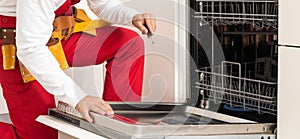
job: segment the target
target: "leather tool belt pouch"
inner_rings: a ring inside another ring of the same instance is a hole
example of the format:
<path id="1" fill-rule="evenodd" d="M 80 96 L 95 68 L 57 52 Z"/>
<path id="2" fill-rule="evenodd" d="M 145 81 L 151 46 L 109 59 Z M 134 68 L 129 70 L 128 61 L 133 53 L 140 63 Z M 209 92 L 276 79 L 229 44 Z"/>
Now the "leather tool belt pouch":
<path id="1" fill-rule="evenodd" d="M 56 59 L 60 65 L 60 68 L 63 69 L 63 70 L 68 68 L 69 66 L 65 57 L 62 46 L 59 40 L 51 39 L 47 44 L 48 48 L 51 52 L 52 54 Z M 24 83 L 26 83 L 35 80 L 35 79 L 23 64 L 19 61 L 20 69 L 21 73 Z"/>
<path id="2" fill-rule="evenodd" d="M 17 60 L 16 55 L 16 44 L 15 46 L 16 29 L 4 28 L 2 29 L 1 29 L 2 47 L 3 63 L 3 69 L 6 70 L 13 70 L 15 69 L 15 65 Z M 34 78 L 20 61 L 19 60 L 20 69 L 21 73 L 24 83 L 34 80 Z"/>
<path id="3" fill-rule="evenodd" d="M 96 28 L 99 28 L 105 26 L 111 25 L 112 24 L 103 20 L 93 20 L 88 17 L 84 10 L 80 9 L 73 8 L 73 15 L 69 16 L 60 16 L 56 18 L 53 25 L 54 25 L 54 31 L 52 37 L 52 38 L 67 39 L 69 38 L 72 33 L 81 32 L 89 34 L 93 36 L 96 36 Z"/>
<path id="4" fill-rule="evenodd" d="M 13 29 L 3 28 L 5 29 L 1 29 L 2 46 L 3 64 L 3 69 L 6 70 L 13 70 L 15 69 L 15 65 L 17 60 L 16 55 L 16 47 L 15 43 L 16 31 L 17 30 Z M 47 45 L 49 49 L 60 65 L 61 69 L 67 69 L 69 66 L 65 57 L 62 46 L 60 40 L 56 39 L 50 39 Z M 30 73 L 24 65 L 19 61 L 18 60 L 19 67 L 20 65 L 20 70 L 24 83 L 26 83 L 35 80 L 35 79 Z"/>
<path id="5" fill-rule="evenodd" d="M 35 79 L 23 64 L 19 61 L 19 65 L 22 78 L 24 83 L 27 83 L 31 81 L 34 81 Z"/>
<path id="6" fill-rule="evenodd" d="M 48 48 L 54 57 L 55 57 L 59 64 L 61 69 L 63 70 L 68 68 L 69 66 L 66 59 L 62 46 L 60 41 L 56 39 L 50 39 L 48 43 L 47 44 Z M 35 79 L 23 64 L 19 61 L 20 69 L 21 73 L 24 83 L 26 83 L 35 80 Z"/>
<path id="7" fill-rule="evenodd" d="M 8 70 L 15 69 L 16 53 L 15 39 L 16 35 L 15 34 L 16 30 L 14 29 L 1 29 L 2 48 L 3 60 L 3 68 L 4 70 Z"/>
<path id="8" fill-rule="evenodd" d="M 15 46 L 16 29 L 4 28 L 2 29 L 1 30 L 2 47 L 3 63 L 3 69 L 6 70 L 14 70 L 15 68 L 15 64 L 17 60 L 16 55 L 16 44 Z M 23 80 L 25 83 L 30 81 L 34 80 L 33 76 L 32 76 L 22 63 L 19 60 L 20 69 Z"/>
<path id="9" fill-rule="evenodd" d="M 88 17 L 84 11 L 79 9 L 73 8 L 73 14 L 69 16 L 62 16 L 56 17 L 53 24 L 54 30 L 50 39 L 46 45 L 49 49 L 60 65 L 62 70 L 67 69 L 69 66 L 64 53 L 61 42 L 62 39 L 68 39 L 73 33 L 78 32 L 85 32 L 92 35 L 96 35 L 96 31 L 95 28 L 99 28 L 103 26 L 109 25 L 111 24 L 102 20 L 92 20 Z M 2 29 L 2 44 L 3 62 L 3 66 L 5 70 L 15 69 L 16 56 L 15 33 L 15 29 Z M 24 65 L 19 61 L 20 69 L 21 74 L 24 82 L 25 83 L 35 80 L 35 79 L 30 73 Z"/>
<path id="10" fill-rule="evenodd" d="M 55 57 L 59 64 L 61 69 L 63 70 L 68 68 L 69 66 L 66 59 L 62 46 L 60 40 L 56 39 L 50 39 L 48 43 L 46 44 L 48 47 L 48 48 L 54 57 Z M 35 79 L 23 64 L 19 61 L 20 69 L 21 73 L 24 83 L 26 83 L 35 80 Z"/>
<path id="11" fill-rule="evenodd" d="M 51 52 L 58 62 L 60 66 L 61 69 L 64 70 L 68 68 L 69 68 L 69 66 L 66 58 L 64 53 L 62 45 L 59 39 L 50 39 L 48 43 L 46 44 Z"/>

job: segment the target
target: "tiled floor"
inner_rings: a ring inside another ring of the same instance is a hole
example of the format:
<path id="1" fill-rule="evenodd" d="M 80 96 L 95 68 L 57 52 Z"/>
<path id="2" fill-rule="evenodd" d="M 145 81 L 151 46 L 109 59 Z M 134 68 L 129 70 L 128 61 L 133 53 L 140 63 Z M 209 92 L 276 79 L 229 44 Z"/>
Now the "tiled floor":
<path id="1" fill-rule="evenodd" d="M 11 121 L 8 114 L 0 114 L 0 122 L 12 123 L 11 122 Z"/>

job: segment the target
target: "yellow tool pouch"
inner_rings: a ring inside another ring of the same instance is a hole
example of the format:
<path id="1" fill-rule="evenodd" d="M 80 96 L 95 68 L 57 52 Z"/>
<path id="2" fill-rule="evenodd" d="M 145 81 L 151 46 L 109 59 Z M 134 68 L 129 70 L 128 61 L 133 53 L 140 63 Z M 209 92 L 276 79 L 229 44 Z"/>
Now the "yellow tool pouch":
<path id="1" fill-rule="evenodd" d="M 50 39 L 48 43 L 47 44 L 48 48 L 54 57 L 55 57 L 59 64 L 61 69 L 64 70 L 68 68 L 69 66 L 66 59 L 62 46 L 60 40 L 56 39 Z M 23 64 L 19 61 L 20 69 L 21 73 L 24 83 L 26 83 L 35 80 L 35 79 Z"/>
<path id="2" fill-rule="evenodd" d="M 61 43 L 58 39 L 50 39 L 48 43 L 47 44 L 48 48 L 54 57 L 55 57 L 59 64 L 61 69 L 67 69 L 69 66 L 66 59 Z M 26 83 L 35 80 L 35 79 L 23 64 L 19 61 L 20 69 L 21 73 L 24 83 Z"/>
<path id="3" fill-rule="evenodd" d="M 52 39 L 54 40 L 50 40 L 47 44 L 48 47 L 51 52 L 58 62 L 60 66 L 61 69 L 64 70 L 68 68 L 69 68 L 69 66 L 66 59 L 60 40 L 56 39 Z"/>
<path id="4" fill-rule="evenodd" d="M 15 69 L 16 54 L 15 37 L 16 36 L 15 34 L 16 30 L 14 29 L 2 29 L 1 34 L 2 38 L 2 47 L 3 63 L 3 68 L 4 70 L 8 70 Z"/>
<path id="5" fill-rule="evenodd" d="M 35 80 L 35 79 L 30 73 L 24 65 L 19 61 L 19 65 L 22 78 L 24 83 L 25 83 Z"/>

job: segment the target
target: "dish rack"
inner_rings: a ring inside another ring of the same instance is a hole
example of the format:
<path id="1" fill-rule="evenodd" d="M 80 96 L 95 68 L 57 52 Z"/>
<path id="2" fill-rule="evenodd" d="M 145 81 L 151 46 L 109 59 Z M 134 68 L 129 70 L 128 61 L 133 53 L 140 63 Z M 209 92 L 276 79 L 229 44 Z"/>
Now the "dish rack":
<path id="1" fill-rule="evenodd" d="M 194 14 L 194 18 L 197 18 L 201 20 L 199 23 L 200 25 L 207 24 L 223 25 L 242 24 L 251 24 L 255 27 L 261 27 L 259 28 L 267 27 L 271 27 L 277 30 L 278 24 L 278 0 L 196 0 L 196 2 Z"/>
<path id="2" fill-rule="evenodd" d="M 260 114 L 266 113 L 276 115 L 277 111 L 277 83 L 264 81 L 242 77 L 242 65 L 239 63 L 226 61 L 222 61 L 221 67 L 207 68 L 197 69 L 196 71 L 200 77 L 199 81 L 195 82 L 195 87 L 200 89 L 200 94 L 206 96 L 206 98 L 202 98 L 212 101 L 217 104 L 223 103 L 228 105 L 233 108 L 242 108 L 243 110 L 247 110 L 256 111 Z M 243 73 L 243 77 L 247 74 Z"/>

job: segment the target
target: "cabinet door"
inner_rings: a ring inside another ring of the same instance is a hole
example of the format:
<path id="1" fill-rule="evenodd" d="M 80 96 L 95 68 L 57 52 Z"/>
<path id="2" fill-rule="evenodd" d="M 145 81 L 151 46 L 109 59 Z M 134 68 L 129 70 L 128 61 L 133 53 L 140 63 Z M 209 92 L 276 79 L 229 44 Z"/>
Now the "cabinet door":
<path id="1" fill-rule="evenodd" d="M 279 44 L 284 45 L 300 46 L 300 38 L 299 40 L 300 32 L 300 13 L 300 7 L 299 9 L 300 1 L 298 0 L 279 0 L 279 29 Z"/>
<path id="2" fill-rule="evenodd" d="M 278 72 L 279 70 L 278 87 L 278 139 L 299 139 L 300 137 L 299 131 L 300 119 L 299 121 L 300 113 L 300 61 L 299 63 L 300 55 L 300 48 L 295 47 L 291 47 L 279 46 L 279 67 Z"/>

